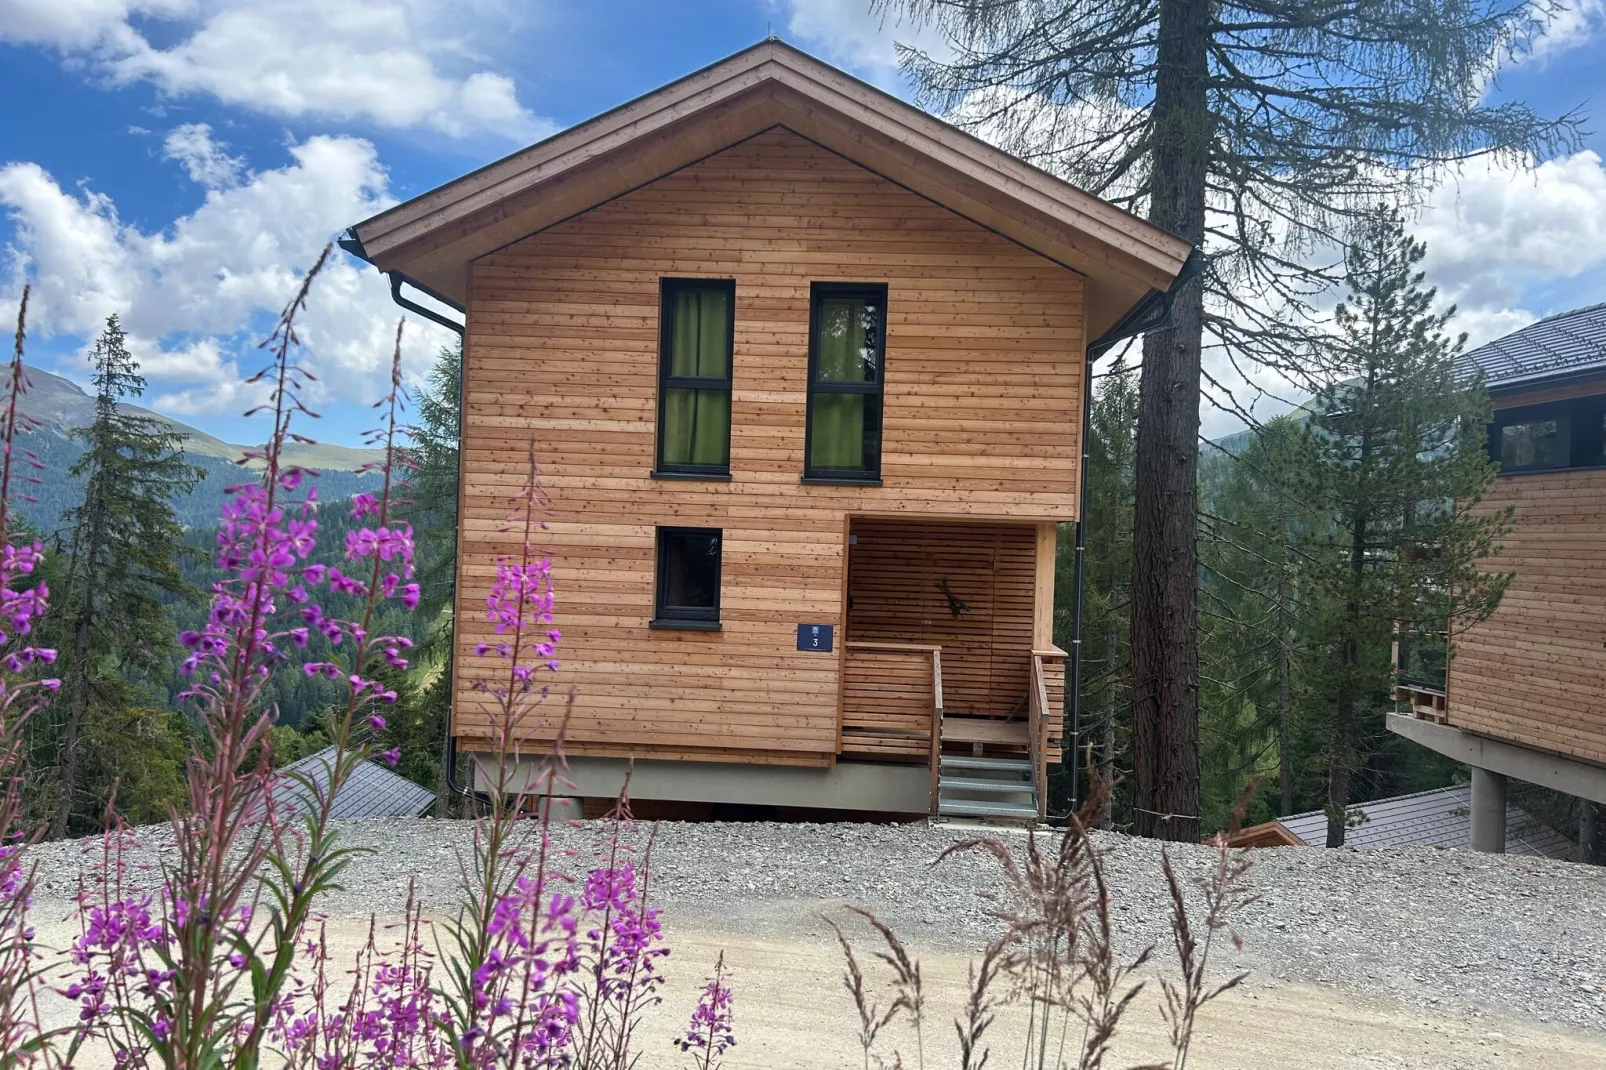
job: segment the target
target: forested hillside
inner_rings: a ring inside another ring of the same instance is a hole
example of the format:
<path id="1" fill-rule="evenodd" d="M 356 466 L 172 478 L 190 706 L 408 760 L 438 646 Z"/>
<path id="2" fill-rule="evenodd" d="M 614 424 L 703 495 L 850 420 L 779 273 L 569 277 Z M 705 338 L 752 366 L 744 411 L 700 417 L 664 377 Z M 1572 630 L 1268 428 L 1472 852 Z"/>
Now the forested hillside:
<path id="1" fill-rule="evenodd" d="M 36 501 L 17 500 L 26 521 L 45 535 L 58 533 L 62 513 L 82 500 L 83 487 L 67 473 L 84 451 L 84 443 L 72 433 L 88 425 L 94 417 L 94 399 L 71 380 L 36 368 L 27 370 L 32 384 L 24 397 L 23 410 L 39 424 L 18 438 L 23 448 L 36 452 L 48 476 L 24 491 Z M 122 410 L 150 417 L 187 436 L 183 459 L 206 472 L 191 494 L 178 496 L 172 503 L 177 520 L 186 527 L 209 527 L 216 522 L 226 489 L 246 477 L 238 462 L 246 446 L 227 442 L 139 406 L 124 404 Z M 318 469 L 321 496 L 328 501 L 343 499 L 374 485 L 375 477 L 355 470 L 375 457 L 374 451 L 337 446 L 290 444 L 285 451 L 290 462 Z M 242 430 L 255 428 L 242 420 Z"/>

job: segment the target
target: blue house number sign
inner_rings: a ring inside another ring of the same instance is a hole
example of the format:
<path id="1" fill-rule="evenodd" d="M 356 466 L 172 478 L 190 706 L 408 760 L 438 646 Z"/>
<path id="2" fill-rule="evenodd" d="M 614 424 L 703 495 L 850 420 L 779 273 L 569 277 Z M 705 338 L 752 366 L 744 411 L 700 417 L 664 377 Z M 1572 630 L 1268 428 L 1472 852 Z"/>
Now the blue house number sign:
<path id="1" fill-rule="evenodd" d="M 834 626 L 829 624 L 799 624 L 797 631 L 797 650 L 804 651 L 830 653 L 833 649 L 833 636 Z"/>

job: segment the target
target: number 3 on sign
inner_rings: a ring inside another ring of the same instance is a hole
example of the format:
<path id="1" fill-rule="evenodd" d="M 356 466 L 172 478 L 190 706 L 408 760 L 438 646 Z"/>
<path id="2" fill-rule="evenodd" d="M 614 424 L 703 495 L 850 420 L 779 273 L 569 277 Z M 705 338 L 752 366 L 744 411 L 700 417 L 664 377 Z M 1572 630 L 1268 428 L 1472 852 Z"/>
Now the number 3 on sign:
<path id="1" fill-rule="evenodd" d="M 829 653 L 833 651 L 833 640 L 834 626 L 829 624 L 800 624 L 797 628 L 797 647 L 798 651 Z"/>

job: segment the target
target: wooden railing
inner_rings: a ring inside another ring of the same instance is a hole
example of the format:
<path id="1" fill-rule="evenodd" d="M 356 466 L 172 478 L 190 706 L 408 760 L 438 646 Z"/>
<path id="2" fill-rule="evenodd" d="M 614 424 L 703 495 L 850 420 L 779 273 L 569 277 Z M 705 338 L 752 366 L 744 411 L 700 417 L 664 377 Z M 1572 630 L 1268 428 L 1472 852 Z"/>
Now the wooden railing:
<path id="1" fill-rule="evenodd" d="M 843 710 L 840 751 L 844 756 L 889 761 L 926 761 L 931 769 L 931 806 L 935 809 L 940 758 L 943 699 L 941 647 L 932 645 L 856 641 L 844 643 Z"/>
<path id="2" fill-rule="evenodd" d="M 1044 668 L 1043 655 L 1034 651 L 1031 661 L 1031 678 L 1029 688 L 1029 704 L 1028 745 L 1038 813 L 1038 818 L 1042 819 L 1046 813 L 1046 759 L 1048 746 L 1047 731 L 1049 704 Z"/>
<path id="3" fill-rule="evenodd" d="M 929 813 L 934 816 L 938 813 L 940 780 L 943 714 L 943 697 L 941 651 L 940 647 L 932 651 L 932 678 L 934 698 L 929 736 L 930 795 L 929 802 Z"/>

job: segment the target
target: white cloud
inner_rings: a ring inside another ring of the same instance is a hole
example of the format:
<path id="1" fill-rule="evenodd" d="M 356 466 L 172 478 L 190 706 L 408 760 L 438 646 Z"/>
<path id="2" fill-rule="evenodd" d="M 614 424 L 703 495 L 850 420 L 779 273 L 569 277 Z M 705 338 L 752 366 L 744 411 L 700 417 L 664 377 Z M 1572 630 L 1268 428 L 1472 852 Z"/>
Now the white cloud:
<path id="1" fill-rule="evenodd" d="M 164 155 L 183 164 L 192 180 L 210 189 L 227 188 L 236 184 L 244 166 L 243 158 L 227 155 L 225 144 L 213 140 L 210 126 L 203 123 L 188 123 L 170 131 L 164 141 Z"/>
<path id="2" fill-rule="evenodd" d="M 1588 150 L 1539 164 L 1479 162 L 1439 188 L 1413 229 L 1414 235 L 1428 245 L 1425 268 L 1429 282 L 1439 287 L 1442 298 L 1459 306 L 1458 328 L 1466 330 L 1473 345 L 1520 327 L 1538 316 L 1519 306 L 1529 286 L 1574 277 L 1606 263 L 1606 167 L 1597 153 Z"/>
<path id="3" fill-rule="evenodd" d="M 1562 0 L 1549 14 L 1542 29 L 1513 60 L 1517 63 L 1543 63 L 1556 56 L 1582 46 L 1599 37 L 1606 28 L 1606 3 L 1601 0 Z"/>
<path id="4" fill-rule="evenodd" d="M 298 285 L 298 276 L 333 233 L 392 204 L 387 176 L 368 141 L 319 136 L 291 146 L 288 166 L 245 176 L 230 188 L 209 188 L 203 205 L 160 231 L 146 232 L 121 220 L 112 201 L 89 190 L 65 191 L 38 164 L 18 163 L 0 168 L 0 200 L 17 228 L 9 253 L 13 294 L 28 280 L 35 286 L 29 332 L 40 338 L 59 334 L 87 343 L 111 312 L 118 313 L 154 389 L 156 406 L 176 413 L 227 412 L 243 405 L 240 381 L 264 360 L 254 346 L 265 317 L 277 312 Z M 307 366 L 318 378 L 308 397 L 315 404 L 371 401 L 383 391 L 397 314 L 380 275 L 336 252 L 319 280 L 299 329 Z M 449 338 L 441 328 L 411 319 L 405 352 L 419 364 L 408 368 L 410 379 L 420 379 L 432 354 Z"/>
<path id="5" fill-rule="evenodd" d="M 897 43 L 918 47 L 938 56 L 947 55 L 948 47 L 943 35 L 930 26 L 914 24 L 905 16 L 872 14 L 869 0 L 780 0 L 780 5 L 788 14 L 787 30 L 805 46 L 819 50 L 825 58 L 844 66 L 877 85 L 895 91 L 898 85 Z"/>
<path id="6" fill-rule="evenodd" d="M 517 8 L 489 0 L 468 11 L 450 0 L 8 0 L 0 6 L 0 40 L 55 48 L 120 85 L 146 80 L 171 97 L 203 93 L 231 105 L 280 117 L 366 121 L 393 128 L 424 127 L 451 135 L 488 134 L 520 142 L 550 134 L 555 125 L 519 105 L 514 85 L 508 76 L 480 68 L 485 61 L 461 34 L 493 26 L 499 35 L 514 21 Z M 153 21 L 162 25 L 159 36 L 146 31 Z"/>

